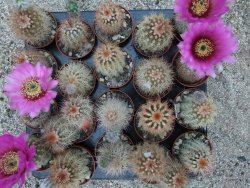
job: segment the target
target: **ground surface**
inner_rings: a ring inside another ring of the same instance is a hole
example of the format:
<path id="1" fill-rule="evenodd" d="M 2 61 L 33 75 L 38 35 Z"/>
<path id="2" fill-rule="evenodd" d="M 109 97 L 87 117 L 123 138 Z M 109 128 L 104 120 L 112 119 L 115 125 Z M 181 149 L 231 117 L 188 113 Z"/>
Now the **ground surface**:
<path id="1" fill-rule="evenodd" d="M 250 16 L 249 14 L 250 0 L 235 0 L 235 4 L 232 8 L 231 12 L 224 16 L 224 20 L 233 27 L 233 29 L 239 40 L 239 50 L 236 56 L 237 60 L 236 64 L 226 66 L 224 71 L 215 79 L 210 79 L 208 83 L 208 91 L 215 99 L 219 107 L 219 114 L 216 123 L 209 128 L 209 137 L 212 140 L 216 156 L 215 161 L 215 168 L 214 172 L 204 178 L 200 177 L 195 178 L 189 183 L 188 187 L 197 188 L 243 188 L 250 187 L 250 120 L 250 79 L 249 75 L 250 71 L 250 53 L 249 44 Z M 8 13 L 8 6 L 12 5 L 13 0 L 0 0 L 0 80 L 0 86 L 1 90 L 0 95 L 0 133 L 1 135 L 5 130 L 17 135 L 25 130 L 25 126 L 20 123 L 15 112 L 9 110 L 6 98 L 2 92 L 2 87 L 6 73 L 8 73 L 11 67 L 10 61 L 11 53 L 15 50 L 24 46 L 22 42 L 15 39 L 9 30 L 7 21 Z M 173 0 L 115 0 L 128 9 L 138 9 L 169 8 L 173 8 Z M 152 187 L 143 184 L 138 181 L 93 181 L 86 187 L 91 188 L 133 188 Z M 42 7 L 50 11 L 60 11 L 64 10 L 64 1 L 60 0 L 36 0 L 35 2 Z M 81 10 L 94 10 L 101 0 L 80 0 Z M 30 178 L 25 187 L 39 187 L 39 180 L 34 178 Z"/>

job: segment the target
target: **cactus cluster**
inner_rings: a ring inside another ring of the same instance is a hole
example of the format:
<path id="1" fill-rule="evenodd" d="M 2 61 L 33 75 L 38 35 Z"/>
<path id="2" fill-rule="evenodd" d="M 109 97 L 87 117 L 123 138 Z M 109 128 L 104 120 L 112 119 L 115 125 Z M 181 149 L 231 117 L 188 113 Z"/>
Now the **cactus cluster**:
<path id="1" fill-rule="evenodd" d="M 165 171 L 164 175 L 161 179 L 161 183 L 164 187 L 177 188 L 182 188 L 186 187 L 187 181 L 187 171 L 185 167 L 176 159 L 174 159 L 169 156 L 168 157 L 167 162 L 168 160 L 168 165 Z"/>
<path id="2" fill-rule="evenodd" d="M 165 102 L 161 102 L 161 100 L 156 100 L 154 101 L 147 101 L 147 103 L 142 105 L 137 113 L 138 124 L 138 128 L 147 134 L 154 137 L 160 137 L 160 139 L 164 139 L 173 129 L 174 128 L 175 116 L 174 111 L 169 105 L 167 101 Z"/>
<path id="3" fill-rule="evenodd" d="M 68 124 L 74 126 L 86 135 L 88 135 L 93 131 L 94 127 L 93 123 L 94 107 L 90 99 L 88 98 L 84 98 L 81 96 L 78 96 L 74 97 L 70 97 L 64 100 L 61 109 L 62 118 L 66 120 Z"/>
<path id="4" fill-rule="evenodd" d="M 46 168 L 49 163 L 52 159 L 52 152 L 48 150 L 47 149 L 44 145 L 44 144 L 41 139 L 38 135 L 33 135 L 29 136 L 29 141 L 28 139 L 29 145 L 34 145 L 36 150 L 35 159 L 36 164 L 38 169 Z"/>
<path id="5" fill-rule="evenodd" d="M 122 175 L 128 170 L 129 164 L 129 155 L 131 150 L 131 146 L 128 144 L 120 141 L 116 143 L 103 143 L 98 149 L 98 156 L 97 154 L 98 163 L 99 167 L 108 175 L 113 176 L 117 176 Z"/>
<path id="6" fill-rule="evenodd" d="M 208 96 L 203 91 L 193 90 L 195 91 L 190 91 L 184 92 L 181 96 L 177 97 L 176 103 L 175 104 L 176 108 L 177 116 L 181 123 L 182 123 L 189 128 L 195 129 L 202 128 L 214 122 L 214 120 L 217 114 L 216 107 L 214 103 L 212 98 Z"/>
<path id="7" fill-rule="evenodd" d="M 161 179 L 164 174 L 167 164 L 166 158 L 166 154 L 164 148 L 161 147 L 156 144 L 148 143 L 146 142 L 142 144 L 144 145 L 138 145 L 135 150 L 131 152 L 130 158 L 130 162 L 132 167 L 133 172 L 142 180 L 146 182 L 153 183 L 160 183 Z"/>
<path id="8" fill-rule="evenodd" d="M 40 116 L 33 118 L 33 119 L 28 116 L 21 117 L 23 118 L 21 119 L 24 124 L 32 128 L 37 129 L 42 129 L 51 116 L 51 112 L 42 112 L 42 113 L 38 115 Z"/>
<path id="9" fill-rule="evenodd" d="M 173 71 L 171 67 L 168 63 L 161 59 L 155 58 L 151 59 L 144 59 L 141 63 L 137 68 L 135 72 L 135 76 L 134 80 L 135 82 L 135 86 L 139 89 L 140 93 L 149 97 L 157 96 L 162 94 L 170 88 L 173 82 Z"/>
<path id="10" fill-rule="evenodd" d="M 62 93 L 69 96 L 76 95 L 88 96 L 93 88 L 95 83 L 94 76 L 92 73 L 91 69 L 86 66 L 83 62 L 72 62 L 74 61 L 70 62 L 60 70 L 57 77 L 59 84 L 59 88 Z"/>
<path id="11" fill-rule="evenodd" d="M 94 62 L 97 72 L 98 72 L 105 76 L 110 77 L 116 77 L 123 73 L 126 65 L 126 56 L 127 54 L 121 50 L 121 48 L 113 44 L 107 43 L 108 44 L 103 44 L 99 47 L 97 48 L 95 53 L 94 56 Z"/>
<path id="12" fill-rule="evenodd" d="M 200 133 L 191 132 L 191 133 L 187 132 L 184 136 L 178 139 L 173 146 L 175 154 L 176 154 L 182 164 L 191 172 L 197 174 L 205 174 L 209 172 L 212 168 L 213 166 L 214 158 L 210 146 L 209 142 L 205 137 L 205 136 Z"/>
<path id="13" fill-rule="evenodd" d="M 51 150 L 52 152 L 56 154 L 61 153 L 70 145 L 80 137 L 80 134 L 78 130 L 77 130 L 73 127 L 68 125 L 68 123 L 63 119 L 57 116 L 53 116 L 55 117 L 51 117 L 42 130 L 42 138 L 43 142 L 47 148 Z"/>
<path id="14" fill-rule="evenodd" d="M 50 15 L 38 7 L 36 6 L 30 6 L 24 9 L 15 9 L 11 11 L 10 16 L 10 24 L 11 30 L 15 33 L 17 37 L 29 44 L 36 46 L 41 46 L 46 45 L 51 41 L 54 39 L 55 29 L 55 25 L 54 21 Z"/>
<path id="15" fill-rule="evenodd" d="M 181 81 L 182 82 L 189 84 L 195 83 L 201 80 L 201 78 L 197 76 L 196 72 L 188 68 L 186 64 L 181 62 L 180 54 L 179 53 L 174 61 L 174 68 L 176 72 L 177 79 Z"/>
<path id="16" fill-rule="evenodd" d="M 90 27 L 79 18 L 81 17 L 72 17 L 63 22 L 58 29 L 59 39 L 59 40 L 62 45 L 64 50 L 66 51 L 70 51 L 70 50 L 74 51 L 78 51 L 80 49 L 84 48 L 90 42 L 88 42 L 92 36 L 92 31 Z"/>
<path id="17" fill-rule="evenodd" d="M 110 2 L 109 3 L 101 4 L 97 10 L 96 11 L 95 21 L 96 27 L 97 28 L 104 34 L 107 35 L 113 35 L 117 34 L 122 30 L 124 21 L 125 21 L 125 11 L 120 6 Z"/>
<path id="18" fill-rule="evenodd" d="M 111 131 L 109 130 L 113 131 L 115 130 L 120 131 L 128 125 L 132 117 L 131 116 L 130 110 L 127 103 L 124 101 L 120 99 L 116 98 L 110 98 L 98 106 L 97 115 L 97 117 L 101 127 L 102 127 L 106 130 Z"/>
<path id="19" fill-rule="evenodd" d="M 140 50 L 148 54 L 157 55 L 158 53 L 162 54 L 167 48 L 171 46 L 172 41 L 174 37 L 173 31 L 173 27 L 170 21 L 171 20 L 166 19 L 163 15 L 152 15 L 148 16 L 145 16 L 143 20 L 137 27 L 137 31 L 135 32 L 134 41 Z"/>
<path id="20" fill-rule="evenodd" d="M 63 154 L 56 156 L 50 164 L 49 173 L 49 180 L 53 187 L 62 188 L 74 188 L 79 187 L 80 183 L 81 183 L 91 178 L 91 170 L 89 166 L 90 166 L 92 162 L 89 158 L 87 153 L 75 148 L 72 148 L 67 150 Z"/>

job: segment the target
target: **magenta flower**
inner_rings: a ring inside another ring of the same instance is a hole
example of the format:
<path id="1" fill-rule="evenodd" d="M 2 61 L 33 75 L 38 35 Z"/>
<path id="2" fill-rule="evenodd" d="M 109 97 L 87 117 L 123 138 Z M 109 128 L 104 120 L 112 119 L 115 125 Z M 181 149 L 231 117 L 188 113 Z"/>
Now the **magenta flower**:
<path id="1" fill-rule="evenodd" d="M 215 77 L 214 68 L 215 65 L 220 65 L 224 61 L 228 63 L 233 63 L 235 58 L 231 55 L 237 51 L 237 41 L 233 34 L 230 27 L 225 26 L 222 22 L 219 22 L 215 24 L 204 23 L 190 24 L 189 30 L 182 35 L 183 40 L 178 46 L 180 50 L 182 63 L 185 63 L 191 70 L 195 70 L 197 72 L 198 76 L 202 77 L 206 75 L 210 76 Z"/>
<path id="2" fill-rule="evenodd" d="M 20 116 L 28 115 L 32 118 L 36 117 L 42 112 L 48 112 L 50 108 L 51 103 L 53 103 L 55 96 L 56 98 L 57 92 L 51 90 L 56 87 L 58 83 L 56 80 L 52 80 L 51 76 L 52 74 L 52 68 L 47 68 L 43 65 L 39 63 L 34 66 L 28 62 L 24 62 L 24 63 L 16 65 L 10 74 L 6 78 L 6 84 L 4 88 L 5 93 L 9 100 L 11 109 L 17 110 Z"/>
<path id="3" fill-rule="evenodd" d="M 200 22 L 209 22 L 209 23 L 218 21 L 222 15 L 228 11 L 232 0 L 176 0 L 175 2 L 174 11 L 178 16 L 179 21 L 185 21 L 189 23 Z"/>
<path id="4" fill-rule="evenodd" d="M 8 133 L 5 134 L 1 136 L 0 137 L 0 187 L 8 188 L 12 188 L 17 182 L 19 184 L 19 188 L 25 183 L 25 180 L 26 176 L 30 176 L 31 172 L 31 171 L 36 170 L 36 165 L 34 161 L 35 151 L 35 147 L 33 146 L 29 147 L 27 143 L 27 139 L 28 137 L 29 136 L 24 133 L 18 137 L 16 137 Z"/>

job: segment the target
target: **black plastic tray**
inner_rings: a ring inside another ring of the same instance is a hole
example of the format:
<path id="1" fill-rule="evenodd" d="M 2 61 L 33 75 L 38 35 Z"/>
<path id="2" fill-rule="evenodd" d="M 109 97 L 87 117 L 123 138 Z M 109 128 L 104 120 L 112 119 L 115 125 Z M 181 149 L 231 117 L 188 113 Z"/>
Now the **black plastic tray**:
<path id="1" fill-rule="evenodd" d="M 133 18 L 133 24 L 134 26 L 142 20 L 143 16 L 153 14 L 162 14 L 167 18 L 171 19 L 173 14 L 173 10 L 167 9 L 162 10 L 131 10 L 130 12 Z M 130 81 L 129 84 L 121 88 L 121 90 L 129 95 L 132 99 L 135 105 L 136 110 L 139 106 L 139 105 L 145 102 L 145 100 L 139 96 L 136 92 L 133 87 L 132 81 Z M 125 43 L 120 46 L 132 57 L 135 66 L 140 62 L 143 57 L 136 52 L 133 46 L 132 41 L 132 37 Z M 97 124 L 97 129 L 95 133 L 86 141 L 80 144 L 90 149 L 94 153 L 95 146 L 99 139 L 103 136 L 104 132 Z M 135 179 L 135 176 L 129 172 L 119 177 L 111 177 L 106 175 L 97 167 L 92 179 L 120 179 L 122 180 Z M 170 137 L 161 144 L 170 150 L 173 143 L 176 138 L 181 134 L 189 130 L 184 128 L 177 124 L 173 132 Z M 51 52 L 55 57 L 59 63 L 59 67 L 69 61 L 69 59 L 60 53 L 57 49 L 55 43 L 46 48 L 45 49 Z M 185 89 L 185 87 L 175 82 L 173 86 L 172 91 L 162 100 L 168 99 L 170 100 L 175 98 L 176 95 Z M 164 59 L 168 60 L 169 63 L 171 63 L 174 56 L 178 50 L 177 46 L 178 42 L 177 40 L 174 40 L 172 46 L 169 50 L 164 56 Z M 93 101 L 104 93 L 109 90 L 106 86 L 100 83 L 98 83 L 91 97 Z M 133 127 L 133 121 L 126 131 L 127 135 L 131 138 L 135 145 L 142 140 L 137 136 Z M 81 16 L 93 29 L 93 19 L 96 12 L 90 11 L 81 12 Z M 68 15 L 66 12 L 56 12 L 52 13 L 59 23 L 63 20 L 67 19 Z M 47 172 L 34 172 L 33 175 L 39 178 L 44 178 L 48 176 Z M 92 53 L 89 56 L 83 59 L 87 64 L 93 67 Z M 205 84 L 201 86 L 200 85 L 199 89 L 206 91 L 206 84 Z M 33 133 L 32 129 L 27 129 L 27 133 Z M 100 41 L 96 40 L 96 46 L 100 45 Z"/>

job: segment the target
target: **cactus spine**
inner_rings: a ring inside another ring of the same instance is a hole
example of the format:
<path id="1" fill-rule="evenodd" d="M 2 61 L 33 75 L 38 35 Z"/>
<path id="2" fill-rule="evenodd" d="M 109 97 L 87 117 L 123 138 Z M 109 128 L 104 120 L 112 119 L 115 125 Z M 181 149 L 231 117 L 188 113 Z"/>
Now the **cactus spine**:
<path id="1" fill-rule="evenodd" d="M 51 162 L 49 170 L 49 179 L 53 187 L 68 188 L 72 188 L 79 187 L 79 184 L 84 181 L 90 179 L 91 175 L 91 170 L 89 166 L 91 162 L 89 158 L 87 156 L 88 154 L 78 149 L 73 149 L 73 148 L 68 150 L 64 153 L 55 157 L 55 159 Z"/>
<path id="2" fill-rule="evenodd" d="M 126 65 L 126 53 L 121 50 L 121 48 L 115 45 L 106 43 L 108 44 L 104 44 L 97 48 L 97 49 L 94 55 L 94 62 L 97 72 L 98 72 L 105 76 L 110 77 L 116 77 L 120 75 L 120 74 L 124 72 L 124 69 Z"/>
<path id="3" fill-rule="evenodd" d="M 10 25 L 11 29 L 16 35 L 20 39 L 25 41 L 25 42 L 35 46 L 40 46 L 46 44 L 54 38 L 54 28 L 55 24 L 51 17 L 44 11 L 39 8 L 36 6 L 29 6 L 28 8 L 24 9 L 16 9 L 11 12 L 10 17 Z"/>
<path id="4" fill-rule="evenodd" d="M 144 95 L 151 96 L 159 95 L 163 93 L 170 88 L 173 82 L 173 71 L 170 65 L 162 60 L 162 59 L 155 58 L 153 59 L 144 59 L 138 67 L 135 73 L 135 84 L 137 87 Z"/>
<path id="5" fill-rule="evenodd" d="M 163 102 L 163 103 L 159 100 L 155 101 L 147 101 L 147 103 L 141 106 L 137 114 L 138 122 L 138 126 L 142 131 L 147 133 L 155 137 L 159 137 L 162 139 L 170 132 L 173 130 L 175 119 L 174 111 L 171 107 L 170 109 L 168 102 Z"/>
<path id="6" fill-rule="evenodd" d="M 133 172 L 142 180 L 151 183 L 159 183 L 161 182 L 161 178 L 164 174 L 167 163 L 164 148 L 161 147 L 155 144 L 145 143 L 142 145 L 138 145 L 134 151 L 132 151 L 130 158 L 130 164 L 131 162 Z"/>
<path id="7" fill-rule="evenodd" d="M 143 21 L 137 26 L 137 30 L 135 34 L 135 41 L 139 48 L 143 51 L 149 53 L 155 54 L 163 51 L 170 46 L 174 37 L 173 31 L 173 27 L 171 24 L 171 22 L 162 15 L 152 15 L 144 17 Z"/>
<path id="8" fill-rule="evenodd" d="M 122 30 L 124 21 L 125 21 L 125 13 L 123 9 L 117 5 L 114 4 L 110 2 L 111 3 L 104 4 L 104 3 L 100 5 L 100 6 L 96 12 L 96 16 L 95 19 L 96 27 L 103 33 L 107 35 L 113 35 L 117 34 Z"/>

